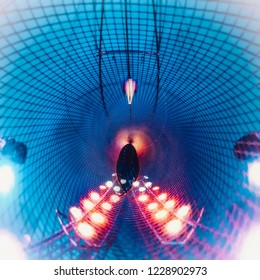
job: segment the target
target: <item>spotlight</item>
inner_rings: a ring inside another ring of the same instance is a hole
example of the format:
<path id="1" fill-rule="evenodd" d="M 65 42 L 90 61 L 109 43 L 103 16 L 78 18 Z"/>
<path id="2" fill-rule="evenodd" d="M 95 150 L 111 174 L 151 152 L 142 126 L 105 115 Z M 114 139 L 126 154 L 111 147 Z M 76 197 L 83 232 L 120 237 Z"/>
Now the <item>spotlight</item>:
<path id="1" fill-rule="evenodd" d="M 150 203 L 147 208 L 149 209 L 147 210 L 153 211 L 157 209 L 158 207 L 158 203 L 154 202 L 155 203 Z"/>
<path id="2" fill-rule="evenodd" d="M 70 209 L 70 213 L 73 218 L 77 221 L 81 220 L 83 217 L 83 213 L 81 209 L 76 207 L 71 207 Z"/>
<path id="3" fill-rule="evenodd" d="M 22 245 L 17 239 L 14 235 L 9 232 L 5 230 L 0 230 L 0 260 L 17 260 L 26 259 L 26 256 L 22 248 Z"/>
<path id="4" fill-rule="evenodd" d="M 191 208 L 187 205 L 185 205 L 178 209 L 177 214 L 177 216 L 181 218 L 181 219 L 185 219 L 189 213 L 190 209 Z"/>
<path id="5" fill-rule="evenodd" d="M 155 214 L 155 219 L 158 220 L 163 220 L 168 216 L 168 212 L 164 209 L 160 210 Z"/>
<path id="6" fill-rule="evenodd" d="M 175 202 L 174 200 L 169 200 L 165 202 L 165 207 L 170 209 L 174 208 Z"/>
<path id="7" fill-rule="evenodd" d="M 110 203 L 106 202 L 105 201 L 102 205 L 102 208 L 105 210 L 110 211 L 112 209 L 112 205 Z"/>
<path id="8" fill-rule="evenodd" d="M 107 187 L 110 188 L 113 186 L 113 182 L 111 181 L 107 181 L 106 184 Z"/>
<path id="9" fill-rule="evenodd" d="M 77 226 L 76 228 L 80 236 L 84 239 L 90 239 L 94 236 L 95 232 L 94 228 L 92 226 L 85 222 L 80 222 Z"/>
<path id="10" fill-rule="evenodd" d="M 110 202 L 117 203 L 120 199 L 121 198 L 117 195 L 111 195 L 110 200 L 112 201 Z"/>
<path id="11" fill-rule="evenodd" d="M 260 245 L 260 226 L 258 225 L 254 225 L 245 237 L 240 247 L 240 251 L 238 254 L 237 258 L 240 259 L 255 260 L 259 260 L 260 258 L 260 249 L 259 251 Z"/>
<path id="12" fill-rule="evenodd" d="M 138 198 L 139 201 L 142 202 L 146 202 L 148 200 L 148 196 L 144 194 L 142 196 L 141 194 Z"/>
<path id="13" fill-rule="evenodd" d="M 146 191 L 146 188 L 145 187 L 141 187 L 140 186 L 139 191 L 142 192 Z"/>
<path id="14" fill-rule="evenodd" d="M 113 190 L 116 192 L 120 192 L 121 188 L 118 186 L 114 186 Z"/>
<path id="15" fill-rule="evenodd" d="M 106 190 L 108 188 L 104 185 L 100 185 L 99 188 L 101 190 Z"/>
<path id="16" fill-rule="evenodd" d="M 103 215 L 99 213 L 95 212 L 91 214 L 91 219 L 93 223 L 101 225 L 105 223 L 105 219 Z"/>
<path id="17" fill-rule="evenodd" d="M 177 219 L 174 219 L 172 220 L 166 224 L 165 229 L 167 234 L 172 237 L 180 233 L 183 228 L 183 225 L 181 221 Z"/>
<path id="18" fill-rule="evenodd" d="M 129 79 L 125 82 L 124 87 L 124 89 L 126 93 L 129 106 L 131 104 L 132 104 L 133 97 L 136 90 L 136 82 L 134 80 L 130 79 Z"/>
<path id="19" fill-rule="evenodd" d="M 158 200 L 163 201 L 165 201 L 167 198 L 167 194 L 165 193 L 163 193 L 158 196 Z"/>
<path id="20" fill-rule="evenodd" d="M 2 154 L 4 156 L 9 159 L 15 163 L 20 164 L 24 164 L 27 156 L 27 147 L 24 143 L 18 142 L 16 142 L 14 138 L 9 138 L 11 137 L 6 138 L 0 137 L 0 151 Z"/>
<path id="21" fill-rule="evenodd" d="M 4 165 L 0 167 L 0 192 L 3 193 L 7 193 L 14 187 L 15 181 L 15 177 L 14 172 L 11 166 L 7 165 Z"/>
<path id="22" fill-rule="evenodd" d="M 93 209 L 94 208 L 94 204 L 89 200 L 88 199 L 84 199 L 82 203 L 83 205 L 84 210 L 87 212 Z"/>
<path id="23" fill-rule="evenodd" d="M 248 164 L 248 178 L 250 185 L 254 186 L 258 188 L 260 188 L 260 160 L 259 160 Z"/>
<path id="24" fill-rule="evenodd" d="M 91 200 L 94 201 L 98 201 L 100 199 L 100 195 L 96 192 L 92 192 L 90 195 Z"/>
<path id="25" fill-rule="evenodd" d="M 133 184 L 134 187 L 138 187 L 140 184 L 140 182 L 139 181 L 135 181 Z"/>

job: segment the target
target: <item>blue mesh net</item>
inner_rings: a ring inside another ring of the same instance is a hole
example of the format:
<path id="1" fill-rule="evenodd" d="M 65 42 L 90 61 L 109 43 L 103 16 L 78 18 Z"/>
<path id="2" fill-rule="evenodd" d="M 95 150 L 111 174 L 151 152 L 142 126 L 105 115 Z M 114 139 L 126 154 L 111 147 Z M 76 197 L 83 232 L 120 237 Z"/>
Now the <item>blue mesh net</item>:
<path id="1" fill-rule="evenodd" d="M 237 140 L 252 131 L 260 131 L 260 71 L 260 7 L 258 1 L 176 1 L 159 0 L 135 1 L 77 1 L 29 0 L 25 1 L 7 1 L 1 6 L 0 29 L 0 87 L 1 91 L 0 128 L 1 135 L 11 135 L 28 146 L 28 157 L 24 166 L 16 166 L 16 186 L 8 196 L 0 197 L 0 224 L 2 228 L 8 228 L 20 238 L 27 233 L 37 243 L 61 229 L 55 213 L 55 209 L 67 214 L 70 206 L 77 205 L 82 197 L 110 178 L 115 169 L 115 161 L 118 156 L 114 149 L 115 138 L 120 131 L 129 129 L 129 108 L 123 88 L 125 81 L 130 77 L 136 81 L 137 87 L 132 106 L 132 125 L 136 131 L 144 133 L 151 140 L 144 148 L 149 157 L 141 160 L 141 174 L 149 176 L 150 180 L 174 197 L 199 209 L 205 208 L 201 222 L 204 227 L 198 227 L 192 239 L 183 246 L 174 246 L 160 243 L 143 220 L 139 209 L 130 196 L 125 201 L 106 243 L 101 249 L 80 249 L 71 245 L 66 236 L 48 242 L 37 251 L 29 254 L 29 258 L 66 259 L 215 259 L 231 258 L 241 228 L 246 227 L 257 213 L 260 203 L 259 196 L 248 189 L 247 165 L 235 158 L 233 148 Z"/>

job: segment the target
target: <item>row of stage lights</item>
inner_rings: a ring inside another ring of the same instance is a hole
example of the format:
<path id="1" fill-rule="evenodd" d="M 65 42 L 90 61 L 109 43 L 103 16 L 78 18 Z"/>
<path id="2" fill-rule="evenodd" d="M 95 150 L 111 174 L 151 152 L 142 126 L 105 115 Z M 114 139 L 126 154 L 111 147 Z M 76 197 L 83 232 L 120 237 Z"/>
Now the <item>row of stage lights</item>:
<path id="1" fill-rule="evenodd" d="M 134 196 L 132 202 L 138 205 L 147 222 L 162 243 L 170 243 L 174 240 L 177 240 L 180 234 L 187 234 L 183 238 L 182 242 L 187 240 L 186 236 L 190 237 L 188 230 L 189 226 L 195 228 L 195 223 L 190 222 L 189 218 L 191 218 L 192 210 L 190 205 L 178 205 L 177 201 L 172 198 L 168 199 L 168 195 L 165 191 L 160 193 L 160 186 L 152 186 L 152 182 L 136 181 L 133 185 L 130 196 Z M 70 219 L 77 237 L 81 239 L 90 246 L 100 247 L 108 234 L 111 230 L 118 214 L 122 203 L 125 197 L 122 193 L 122 188 L 111 181 L 107 181 L 104 185 L 99 186 L 100 193 L 92 191 L 86 198 L 81 200 L 79 206 L 74 206 L 69 209 Z M 188 231 L 185 232 L 185 227 Z M 199 218 L 201 218 L 202 211 Z"/>

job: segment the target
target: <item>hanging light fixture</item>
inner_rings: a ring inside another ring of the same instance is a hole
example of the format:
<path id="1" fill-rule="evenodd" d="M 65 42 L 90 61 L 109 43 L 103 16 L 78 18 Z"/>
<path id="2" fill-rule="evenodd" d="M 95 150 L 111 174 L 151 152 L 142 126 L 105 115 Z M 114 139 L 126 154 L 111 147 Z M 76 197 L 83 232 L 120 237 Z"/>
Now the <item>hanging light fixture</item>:
<path id="1" fill-rule="evenodd" d="M 136 90 L 136 82 L 134 80 L 130 79 L 129 79 L 125 82 L 124 87 L 124 89 L 126 93 L 129 106 L 131 104 L 132 104 L 133 97 Z"/>

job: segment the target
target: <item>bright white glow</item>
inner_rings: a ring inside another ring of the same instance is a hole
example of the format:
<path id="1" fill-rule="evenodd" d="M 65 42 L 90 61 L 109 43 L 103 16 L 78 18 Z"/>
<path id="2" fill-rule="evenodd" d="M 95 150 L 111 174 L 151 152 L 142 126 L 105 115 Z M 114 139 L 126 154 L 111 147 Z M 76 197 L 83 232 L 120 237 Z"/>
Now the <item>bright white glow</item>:
<path id="1" fill-rule="evenodd" d="M 100 199 L 100 195 L 96 192 L 92 192 L 90 195 L 90 197 L 92 200 L 93 201 L 98 201 Z"/>
<path id="2" fill-rule="evenodd" d="M 114 186 L 113 190 L 116 192 L 120 192 L 121 188 L 118 186 Z"/>
<path id="3" fill-rule="evenodd" d="M 4 139 L 0 137 L 0 149 L 3 149 L 6 144 L 6 140 L 4 140 Z"/>
<path id="4" fill-rule="evenodd" d="M 148 210 L 152 211 L 157 209 L 158 207 L 158 203 L 150 203 L 147 208 L 148 208 Z"/>
<path id="5" fill-rule="evenodd" d="M 139 190 L 141 192 L 143 192 L 147 189 L 144 187 L 140 187 Z"/>
<path id="6" fill-rule="evenodd" d="M 159 186 L 156 186 L 151 189 L 155 191 L 159 190 Z"/>
<path id="7" fill-rule="evenodd" d="M 120 199 L 121 198 L 117 195 L 111 195 L 110 200 L 112 201 L 110 202 L 117 203 Z"/>
<path id="8" fill-rule="evenodd" d="M 7 165 L 4 165 L 0 167 L 0 193 L 6 193 L 10 192 L 13 187 L 14 187 L 15 181 L 15 175 L 13 170 L 11 166 Z"/>
<path id="9" fill-rule="evenodd" d="M 132 100 L 134 95 L 134 93 L 136 89 L 136 82 L 131 79 L 128 79 L 125 83 L 125 91 L 127 96 L 128 102 L 128 104 L 132 104 Z"/>
<path id="10" fill-rule="evenodd" d="M 86 212 L 93 209 L 94 205 L 90 200 L 86 199 L 84 199 L 82 203 L 83 205 L 83 207 Z"/>
<path id="11" fill-rule="evenodd" d="M 9 232 L 5 230 L 0 230 L 0 260 L 17 260 L 26 259 L 26 256 L 22 248 L 22 246 L 21 244 L 14 235 Z"/>
<path id="12" fill-rule="evenodd" d="M 174 200 L 169 200 L 165 202 L 165 207 L 170 209 L 174 208 L 175 202 Z"/>
<path id="13" fill-rule="evenodd" d="M 111 181 L 107 181 L 106 184 L 107 187 L 110 188 L 113 186 L 113 182 Z"/>
<path id="14" fill-rule="evenodd" d="M 181 221 L 177 219 L 174 219 L 172 220 L 166 224 L 165 229 L 167 234 L 171 236 L 174 236 L 180 233 L 180 232 L 183 228 L 183 225 Z"/>
<path id="15" fill-rule="evenodd" d="M 105 223 L 105 219 L 103 215 L 99 213 L 95 212 L 91 214 L 91 218 L 92 222 L 100 225 Z"/>
<path id="16" fill-rule="evenodd" d="M 140 184 L 140 182 L 139 181 L 135 181 L 133 184 L 134 187 L 138 187 Z"/>
<path id="17" fill-rule="evenodd" d="M 183 219 L 186 218 L 190 211 L 190 206 L 186 205 L 184 206 L 183 206 L 177 210 L 177 215 L 178 217 Z"/>
<path id="18" fill-rule="evenodd" d="M 248 166 L 248 177 L 250 185 L 252 185 L 258 188 L 260 188 L 260 161 L 256 161 L 252 163 L 249 163 Z"/>
<path id="19" fill-rule="evenodd" d="M 71 207 L 69 211 L 70 211 L 71 216 L 77 221 L 81 220 L 83 217 L 83 213 L 81 209 L 76 207 Z"/>
<path id="20" fill-rule="evenodd" d="M 127 181 L 125 179 L 121 179 L 120 182 L 121 184 L 125 184 Z"/>
<path id="21" fill-rule="evenodd" d="M 141 194 L 138 198 L 139 201 L 142 202 L 146 202 L 148 200 L 148 196 L 144 194 L 142 196 Z"/>
<path id="22" fill-rule="evenodd" d="M 149 179 L 149 177 L 147 176 L 143 176 L 144 179 Z"/>
<path id="23" fill-rule="evenodd" d="M 165 201 L 167 198 L 167 194 L 165 193 L 163 193 L 158 196 L 158 200 L 163 201 Z"/>
<path id="24" fill-rule="evenodd" d="M 168 215 L 168 211 L 164 209 L 163 210 L 159 210 L 155 215 L 155 219 L 157 220 L 161 220 L 165 219 Z"/>
<path id="25" fill-rule="evenodd" d="M 32 240 L 30 235 L 26 234 L 23 236 L 23 242 L 25 246 L 28 246 L 30 244 Z"/>
<path id="26" fill-rule="evenodd" d="M 244 239 L 240 247 L 240 252 L 239 252 L 237 257 L 238 259 L 251 260 L 260 260 L 260 225 L 256 225 L 254 226 L 253 226 Z"/>
<path id="27" fill-rule="evenodd" d="M 92 226 L 85 222 L 82 222 L 77 225 L 77 230 L 80 235 L 83 239 L 90 239 L 94 236 L 95 232 L 94 228 Z"/>
<path id="28" fill-rule="evenodd" d="M 147 187 L 151 187 L 152 186 L 152 182 L 146 182 L 145 185 Z"/>
<path id="29" fill-rule="evenodd" d="M 105 201 L 102 205 L 102 208 L 108 211 L 110 211 L 112 209 L 112 205 L 110 203 L 106 202 Z"/>
<path id="30" fill-rule="evenodd" d="M 100 190 L 105 190 L 107 187 L 105 185 L 101 185 L 99 186 Z"/>

